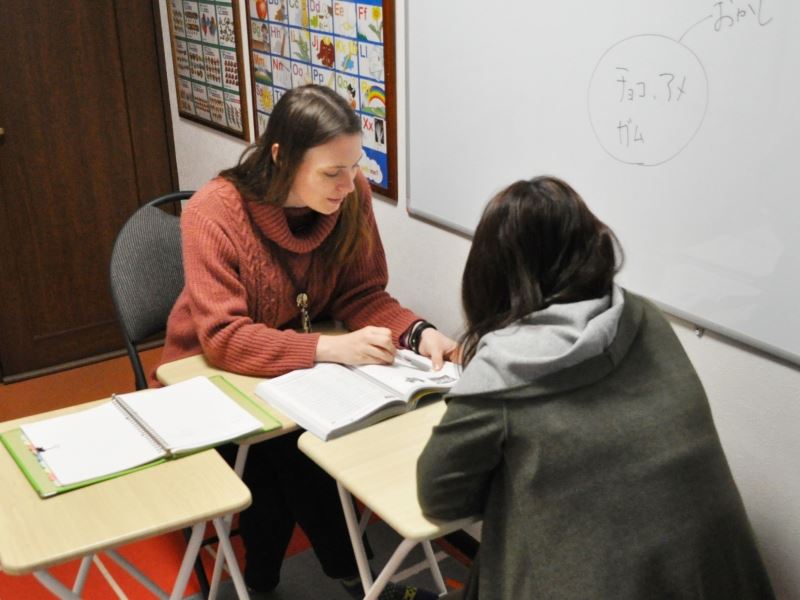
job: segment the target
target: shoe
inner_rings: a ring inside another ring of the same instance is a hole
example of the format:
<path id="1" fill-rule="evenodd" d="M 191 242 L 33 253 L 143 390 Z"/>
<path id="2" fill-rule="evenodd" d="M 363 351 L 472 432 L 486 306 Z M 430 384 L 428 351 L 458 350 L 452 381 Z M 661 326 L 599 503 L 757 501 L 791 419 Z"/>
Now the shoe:
<path id="1" fill-rule="evenodd" d="M 364 596 L 362 584 L 359 575 L 351 578 L 339 579 L 342 586 L 349 595 L 356 600 L 362 599 Z"/>
<path id="2" fill-rule="evenodd" d="M 438 600 L 438 595 L 428 590 L 411 586 L 400 585 L 389 582 L 379 596 L 379 600 Z"/>
<path id="3" fill-rule="evenodd" d="M 253 569 L 248 569 L 246 564 L 244 571 L 243 576 L 248 592 L 251 597 L 260 598 L 270 593 L 277 587 L 279 580 L 265 578 L 264 573 Z"/>
<path id="4" fill-rule="evenodd" d="M 258 590 L 246 585 L 248 594 L 250 600 L 267 600 L 270 598 L 274 597 L 271 590 L 269 591 Z"/>
<path id="5" fill-rule="evenodd" d="M 378 600 L 438 600 L 438 595 L 427 590 L 410 586 L 400 585 L 390 582 L 383 588 Z M 359 577 L 352 579 L 342 579 L 341 582 L 346 591 L 356 600 L 361 600 L 364 596 L 363 588 Z"/>

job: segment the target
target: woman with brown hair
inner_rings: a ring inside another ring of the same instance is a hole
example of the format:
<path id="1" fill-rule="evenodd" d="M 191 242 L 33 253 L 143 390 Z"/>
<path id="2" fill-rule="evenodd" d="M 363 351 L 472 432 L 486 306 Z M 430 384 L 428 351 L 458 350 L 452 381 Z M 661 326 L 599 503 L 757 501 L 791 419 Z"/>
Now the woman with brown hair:
<path id="1" fill-rule="evenodd" d="M 169 317 L 163 363 L 202 352 L 211 364 L 224 370 L 258 376 L 275 376 L 322 361 L 352 364 L 392 363 L 397 346 L 404 345 L 431 358 L 436 366 L 455 352 L 456 344 L 386 293 L 387 267 L 371 204 L 370 188 L 358 166 L 362 153 L 360 120 L 341 96 L 322 86 L 306 86 L 287 91 L 276 105 L 262 137 L 242 155 L 240 162 L 202 187 L 187 203 L 181 218 L 185 287 Z M 246 548 L 245 581 L 256 591 L 269 591 L 278 585 L 282 560 L 296 522 L 304 529 L 327 575 L 344 580 L 357 590 L 357 569 L 333 480 L 296 449 L 296 433 L 252 446 L 244 475 L 253 496 L 252 506 L 241 515 L 240 527 Z M 339 320 L 352 332 L 336 336 L 312 332 L 311 323 L 318 320 Z"/>
<path id="2" fill-rule="evenodd" d="M 569 185 L 551 176 L 513 183 L 490 201 L 477 228 L 463 275 L 462 298 L 467 325 L 463 341 L 464 373 L 447 398 L 448 407 L 418 462 L 419 500 L 426 516 L 448 520 L 483 514 L 481 545 L 464 595 L 465 599 L 658 599 L 753 600 L 773 597 L 742 503 L 724 455 L 702 385 L 669 324 L 653 304 L 613 284 L 621 253 L 613 232 L 597 218 Z"/>

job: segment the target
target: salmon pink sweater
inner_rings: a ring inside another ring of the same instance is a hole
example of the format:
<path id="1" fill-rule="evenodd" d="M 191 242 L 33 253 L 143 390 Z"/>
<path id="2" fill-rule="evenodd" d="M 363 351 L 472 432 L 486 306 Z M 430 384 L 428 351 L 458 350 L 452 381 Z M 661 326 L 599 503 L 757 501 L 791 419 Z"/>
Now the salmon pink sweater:
<path id="1" fill-rule="evenodd" d="M 420 317 L 403 307 L 385 291 L 388 279 L 387 265 L 374 217 L 369 186 L 361 174 L 356 182 L 372 237 L 371 251 L 358 251 L 356 258 L 347 265 L 336 264 L 325 270 L 319 247 L 335 227 L 339 214 L 311 214 L 310 209 L 291 209 L 244 201 L 232 183 L 218 177 L 200 188 L 187 203 L 181 218 L 185 286 L 169 317 L 162 364 L 202 352 L 212 365 L 228 371 L 257 376 L 276 376 L 295 369 L 312 367 L 319 333 L 299 333 L 291 329 L 299 326 L 299 315 L 295 300 L 297 291 L 275 255 L 274 244 L 283 249 L 283 256 L 299 282 L 304 283 L 309 297 L 309 312 L 312 320 L 329 319 L 340 321 L 351 331 L 370 325 L 390 328 L 396 345 L 403 332 Z M 291 232 L 292 221 L 310 218 L 310 226 L 295 233 Z M 151 374 L 151 384 L 158 385 Z"/>

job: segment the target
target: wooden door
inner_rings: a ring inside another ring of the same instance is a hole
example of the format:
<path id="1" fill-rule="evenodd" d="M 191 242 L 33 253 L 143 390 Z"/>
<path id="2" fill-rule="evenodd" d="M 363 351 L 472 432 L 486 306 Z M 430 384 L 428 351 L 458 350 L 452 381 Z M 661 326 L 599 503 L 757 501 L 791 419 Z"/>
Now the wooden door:
<path id="1" fill-rule="evenodd" d="M 6 382 L 31 372 L 86 359 L 122 348 L 108 286 L 108 263 L 115 235 L 138 206 L 156 196 L 174 190 L 176 182 L 169 118 L 165 105 L 159 44 L 161 37 L 157 0 L 47 1 L 3 0 L 3 31 L 0 37 L 0 225 L 0 369 Z"/>

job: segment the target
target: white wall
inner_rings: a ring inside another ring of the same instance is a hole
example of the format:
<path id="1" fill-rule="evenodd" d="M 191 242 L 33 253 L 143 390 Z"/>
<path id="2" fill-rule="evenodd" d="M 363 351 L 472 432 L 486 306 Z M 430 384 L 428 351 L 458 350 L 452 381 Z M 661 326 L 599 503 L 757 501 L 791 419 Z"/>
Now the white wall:
<path id="1" fill-rule="evenodd" d="M 701 338 L 696 336 L 690 323 L 672 319 L 673 326 L 699 373 L 708 393 L 719 432 L 735 477 L 742 494 L 778 597 L 800 600 L 800 404 L 800 369 L 709 332 Z M 405 209 L 405 143 L 404 52 L 404 1 L 397 1 L 398 75 L 401 90 L 398 105 L 400 199 L 398 205 L 376 200 L 375 210 L 389 262 L 391 292 L 402 302 L 438 325 L 441 330 L 456 335 L 462 322 L 459 306 L 460 275 L 469 247 L 468 240 L 407 216 Z M 246 143 L 179 117 L 176 106 L 165 3 L 160 3 L 166 49 L 176 155 L 181 189 L 196 189 L 221 169 L 235 164 Z M 243 0 L 241 6 L 243 24 L 245 20 Z"/>

